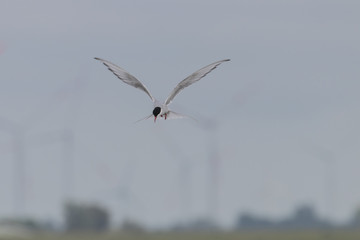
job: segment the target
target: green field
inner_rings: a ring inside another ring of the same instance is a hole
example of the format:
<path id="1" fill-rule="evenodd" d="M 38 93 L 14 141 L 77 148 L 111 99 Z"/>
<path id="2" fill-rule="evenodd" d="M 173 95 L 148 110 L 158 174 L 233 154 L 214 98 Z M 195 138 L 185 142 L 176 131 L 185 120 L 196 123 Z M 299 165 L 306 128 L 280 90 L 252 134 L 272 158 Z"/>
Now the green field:
<path id="1" fill-rule="evenodd" d="M 147 233 L 139 234 L 112 233 L 104 234 L 94 233 L 60 234 L 34 234 L 22 238 L 4 237 L 0 239 L 14 239 L 59 240 L 113 240 L 117 239 L 124 240 L 163 240 L 167 239 L 176 240 L 329 240 L 360 240 L 360 231 L 346 231 L 341 230 L 337 231 L 258 231 L 244 232 L 222 233 Z"/>

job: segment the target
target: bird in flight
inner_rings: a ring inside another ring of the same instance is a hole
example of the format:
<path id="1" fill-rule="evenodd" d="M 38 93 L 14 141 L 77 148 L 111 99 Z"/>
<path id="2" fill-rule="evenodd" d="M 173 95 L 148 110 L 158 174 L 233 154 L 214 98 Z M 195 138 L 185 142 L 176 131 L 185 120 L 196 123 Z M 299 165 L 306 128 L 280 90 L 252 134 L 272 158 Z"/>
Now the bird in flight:
<path id="1" fill-rule="evenodd" d="M 154 115 L 154 123 L 159 116 L 165 119 L 183 118 L 188 116 L 177 113 L 173 111 L 169 110 L 168 106 L 173 100 L 178 93 L 185 88 L 198 81 L 204 77 L 210 72 L 223 62 L 230 61 L 230 59 L 227 59 L 215 62 L 204 67 L 195 72 L 180 82 L 178 84 L 168 96 L 164 103 L 160 102 L 154 98 L 146 87 L 139 80 L 129 73 L 120 67 L 106 60 L 96 57 L 95 59 L 101 62 L 114 74 L 121 80 L 125 83 L 141 90 L 145 92 L 150 98 L 154 104 L 154 108 L 152 114 L 144 118 L 139 120 L 139 121 L 151 118 Z"/>

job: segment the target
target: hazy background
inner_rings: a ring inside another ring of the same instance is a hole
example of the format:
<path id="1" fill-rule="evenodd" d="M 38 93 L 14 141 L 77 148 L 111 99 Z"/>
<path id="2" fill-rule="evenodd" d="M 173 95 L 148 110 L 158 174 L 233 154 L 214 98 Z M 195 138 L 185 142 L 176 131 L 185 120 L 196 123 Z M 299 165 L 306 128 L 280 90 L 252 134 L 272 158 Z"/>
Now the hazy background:
<path id="1" fill-rule="evenodd" d="M 223 227 L 231 227 L 240 213 L 247 212 L 278 218 L 289 215 L 300 204 L 313 204 L 320 216 L 339 222 L 347 221 L 360 204 L 359 175 L 360 67 L 360 3 L 356 1 L 202 1 L 81 1 L 10 1 L 2 0 L 0 10 L 0 217 L 27 216 L 42 220 L 62 222 L 63 199 L 98 203 L 110 210 L 115 225 L 127 217 L 150 227 L 166 227 L 176 223 L 201 218 L 216 219 Z M 199 68 L 218 60 L 231 58 L 202 80 L 179 94 L 171 106 L 173 110 L 194 116 L 199 122 L 187 120 L 132 123 L 152 112 L 152 103 L 144 93 L 121 82 L 93 57 L 107 59 L 124 68 L 144 83 L 156 98 L 163 101 L 177 83 Z"/>

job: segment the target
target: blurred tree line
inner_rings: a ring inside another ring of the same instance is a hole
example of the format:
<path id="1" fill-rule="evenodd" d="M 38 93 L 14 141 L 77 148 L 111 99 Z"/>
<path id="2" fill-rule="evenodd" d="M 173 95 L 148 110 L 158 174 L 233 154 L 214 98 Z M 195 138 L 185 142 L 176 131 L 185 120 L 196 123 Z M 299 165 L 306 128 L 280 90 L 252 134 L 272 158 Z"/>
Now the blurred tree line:
<path id="1" fill-rule="evenodd" d="M 257 217 L 248 213 L 240 215 L 236 224 L 236 229 L 319 229 L 332 228 L 333 226 L 328 220 L 322 219 L 318 217 L 315 211 L 312 207 L 308 205 L 304 205 L 295 210 L 295 211 L 291 216 L 286 218 L 282 220 L 276 221 L 267 218 L 261 217 Z"/>
<path id="2" fill-rule="evenodd" d="M 358 208 L 358 209 L 355 213 L 351 221 L 350 222 L 350 227 L 359 228 L 360 228 L 360 208 Z"/>
<path id="3" fill-rule="evenodd" d="M 293 214 L 280 220 L 275 220 L 265 217 L 260 217 L 250 213 L 244 213 L 240 214 L 235 223 L 234 230 L 254 230 L 273 229 L 277 230 L 296 229 L 304 230 L 319 229 L 360 229 L 360 207 L 356 210 L 352 218 L 347 222 L 343 224 L 332 224 L 329 220 L 320 218 L 314 209 L 311 205 L 303 205 L 296 209 Z M 64 229 L 66 231 L 105 231 L 110 229 L 111 221 L 109 212 L 106 208 L 96 204 L 68 202 L 64 206 Z M 27 219 L 8 218 L 4 219 L 0 219 L 0 226 L 20 227 L 32 231 L 56 231 L 60 230 L 59 226 L 50 221 L 43 222 L 32 219 Z M 206 218 L 190 221 L 186 223 L 176 224 L 166 230 L 178 232 L 185 231 L 222 231 L 221 227 L 213 221 Z M 121 231 L 139 233 L 147 231 L 141 223 L 127 219 L 117 229 Z"/>
<path id="4" fill-rule="evenodd" d="M 320 218 L 316 213 L 315 209 L 309 205 L 303 205 L 296 209 L 294 213 L 290 216 L 284 219 L 276 221 L 265 217 L 259 217 L 249 213 L 241 214 L 238 218 L 236 222 L 236 229 L 301 229 L 332 229 L 336 228 L 341 229 L 356 228 L 360 228 L 360 208 L 356 211 L 352 219 L 346 223 L 341 225 L 332 223 L 331 224 L 330 220 Z"/>
<path id="5" fill-rule="evenodd" d="M 65 226 L 67 231 L 85 231 L 83 230 L 90 231 L 88 230 L 95 231 L 106 231 L 109 227 L 110 221 L 110 217 L 108 211 L 104 208 L 100 206 L 93 204 L 84 204 L 69 202 L 65 204 L 64 212 L 65 214 Z"/>

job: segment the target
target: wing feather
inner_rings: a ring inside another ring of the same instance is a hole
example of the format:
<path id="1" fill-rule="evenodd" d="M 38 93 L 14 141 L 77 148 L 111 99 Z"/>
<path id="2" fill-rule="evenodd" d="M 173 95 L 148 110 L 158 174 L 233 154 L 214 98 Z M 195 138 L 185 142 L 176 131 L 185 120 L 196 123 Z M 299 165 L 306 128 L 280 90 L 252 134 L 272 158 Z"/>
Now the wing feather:
<path id="1" fill-rule="evenodd" d="M 165 102 L 165 105 L 169 105 L 177 94 L 183 89 L 194 83 L 198 81 L 205 76 L 223 62 L 228 61 L 230 61 L 230 59 L 227 59 L 219 61 L 206 66 L 195 72 L 180 82 L 173 90 L 168 97 Z"/>
<path id="2" fill-rule="evenodd" d="M 143 91 L 150 97 L 153 102 L 155 102 L 155 98 L 151 95 L 149 91 L 145 86 L 144 84 L 143 84 L 137 79 L 126 71 L 120 67 L 106 60 L 99 58 L 94 58 L 97 60 L 101 62 L 114 74 L 121 80 L 125 83 L 129 85 L 139 89 Z"/>
<path id="3" fill-rule="evenodd" d="M 197 121 L 196 119 L 190 116 L 179 113 L 173 111 L 169 111 L 167 118 L 168 119 L 179 119 L 186 118 L 191 119 L 195 121 Z"/>

